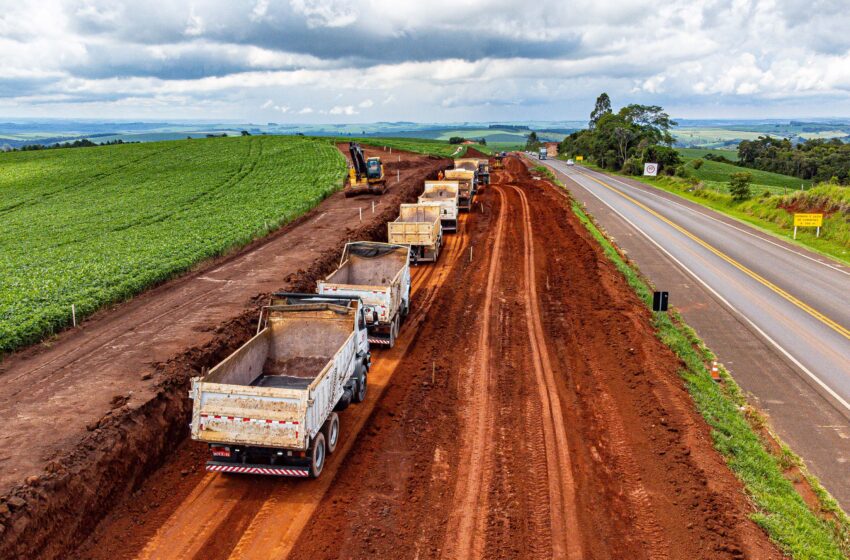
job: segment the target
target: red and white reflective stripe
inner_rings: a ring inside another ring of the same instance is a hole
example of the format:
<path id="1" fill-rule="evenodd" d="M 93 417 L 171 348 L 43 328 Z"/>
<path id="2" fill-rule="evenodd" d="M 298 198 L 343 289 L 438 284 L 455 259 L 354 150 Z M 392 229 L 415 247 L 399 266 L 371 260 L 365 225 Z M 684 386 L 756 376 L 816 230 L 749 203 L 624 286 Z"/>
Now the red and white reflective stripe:
<path id="1" fill-rule="evenodd" d="M 296 469 L 281 467 L 254 467 L 235 465 L 207 465 L 205 469 L 209 472 L 224 472 L 250 474 L 256 474 L 282 476 L 286 476 L 305 477 L 309 476 L 309 470 L 305 469 Z"/>
<path id="2" fill-rule="evenodd" d="M 220 415 L 213 415 L 213 419 L 224 419 L 236 422 L 248 422 L 270 424 L 276 423 L 282 425 L 299 425 L 300 421 L 289 421 L 253 418 L 228 416 L 224 417 Z M 209 418 L 211 416 L 203 413 L 199 415 L 203 419 Z"/>
<path id="3" fill-rule="evenodd" d="M 370 344 L 387 345 L 389 345 L 389 341 L 388 339 L 380 338 L 375 338 L 369 337 L 368 340 Z"/>

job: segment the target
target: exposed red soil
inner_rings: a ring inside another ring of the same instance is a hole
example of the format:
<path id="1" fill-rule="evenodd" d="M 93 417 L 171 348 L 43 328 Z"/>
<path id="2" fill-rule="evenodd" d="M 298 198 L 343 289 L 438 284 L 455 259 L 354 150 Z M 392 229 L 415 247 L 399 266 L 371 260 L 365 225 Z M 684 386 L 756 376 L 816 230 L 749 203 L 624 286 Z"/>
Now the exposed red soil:
<path id="1" fill-rule="evenodd" d="M 478 158 L 487 159 L 489 156 L 472 147 L 468 147 L 463 157 L 468 158 Z"/>
<path id="2" fill-rule="evenodd" d="M 396 216 L 399 203 L 414 201 L 425 177 L 432 177 L 450 161 L 397 152 L 401 159 L 401 182 L 390 181 L 388 193 L 375 199 L 347 199 L 337 192 L 301 219 L 231 255 L 200 266 L 190 274 L 156 288 L 127 303 L 97 314 L 80 328 L 66 332 L 50 342 L 13 354 L 0 364 L 0 419 L 4 426 L 4 444 L 0 452 L 0 558 L 57 558 L 79 544 L 104 514 L 131 496 L 143 480 L 169 457 L 186 436 L 190 401 L 186 398 L 189 378 L 224 358 L 253 334 L 258 307 L 273 290 L 312 291 L 317 280 L 336 266 L 343 244 L 350 239 L 386 239 L 386 222 Z M 186 464 L 195 464 L 195 453 L 189 445 L 176 453 Z M 178 476 L 193 472 L 181 465 Z M 380 155 L 380 150 L 366 150 L 367 155 Z M 373 215 L 371 201 L 378 203 Z M 357 208 L 363 208 L 362 223 Z"/>
<path id="3" fill-rule="evenodd" d="M 678 376 L 679 360 L 654 336 L 650 314 L 570 210 L 565 195 L 547 182 L 531 180 L 524 164 L 511 157 L 481 199 L 487 211 L 472 222 L 473 263 L 462 258 L 440 287 L 432 319 L 420 325 L 415 345 L 400 361 L 390 387 L 292 551 L 289 558 L 707 558 L 782 558 L 763 532 L 748 517 L 752 510 L 740 485 L 712 445 L 710 433 Z"/>

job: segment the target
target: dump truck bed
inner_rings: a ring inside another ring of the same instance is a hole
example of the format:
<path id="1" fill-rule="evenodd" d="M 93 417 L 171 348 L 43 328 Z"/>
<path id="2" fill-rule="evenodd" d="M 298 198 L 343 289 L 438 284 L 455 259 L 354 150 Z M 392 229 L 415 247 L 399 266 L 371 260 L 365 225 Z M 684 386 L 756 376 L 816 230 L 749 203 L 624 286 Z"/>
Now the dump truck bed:
<path id="1" fill-rule="evenodd" d="M 420 258 L 426 260 L 436 259 L 442 239 L 442 234 L 439 204 L 427 203 L 429 204 L 401 204 L 398 219 L 388 223 L 388 239 L 390 243 L 408 245 L 416 249 L 412 258 Z"/>
<path id="2" fill-rule="evenodd" d="M 418 199 L 420 203 L 439 203 L 441 210 L 441 224 L 444 231 L 456 231 L 457 227 L 459 192 L 460 187 L 458 181 L 426 181 L 423 194 Z"/>
<path id="3" fill-rule="evenodd" d="M 266 326 L 254 337 L 203 376 L 192 380 L 193 410 L 191 428 L 193 439 L 211 443 L 238 444 L 299 450 L 307 449 L 309 438 L 314 437 L 342 395 L 345 385 L 353 370 L 351 366 L 357 354 L 355 331 L 356 308 L 324 304 L 312 304 L 285 308 L 268 307 Z"/>
<path id="4" fill-rule="evenodd" d="M 362 300 L 370 335 L 370 343 L 385 344 L 391 342 L 387 330 L 401 309 L 406 308 L 409 300 L 410 280 L 410 250 L 408 246 L 373 242 L 354 242 L 346 245 L 339 268 L 322 281 L 317 283 L 318 294 L 325 294 L 358 297 Z"/>
<path id="5" fill-rule="evenodd" d="M 468 211 L 471 207 L 474 194 L 474 182 L 475 172 L 470 170 L 462 169 L 451 169 L 445 171 L 445 180 L 457 181 L 459 185 L 459 200 L 458 205 L 459 209 Z"/>

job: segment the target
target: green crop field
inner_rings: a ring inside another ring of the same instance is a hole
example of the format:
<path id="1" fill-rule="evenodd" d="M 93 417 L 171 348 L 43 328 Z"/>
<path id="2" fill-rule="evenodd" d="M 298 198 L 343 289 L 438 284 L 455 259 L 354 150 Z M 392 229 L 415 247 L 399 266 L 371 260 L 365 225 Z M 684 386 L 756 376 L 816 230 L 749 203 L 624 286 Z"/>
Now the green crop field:
<path id="1" fill-rule="evenodd" d="M 704 159 L 707 154 L 711 154 L 715 156 L 722 156 L 731 161 L 737 161 L 738 157 L 737 150 L 725 149 L 695 148 L 677 148 L 677 150 L 682 157 L 687 162 L 697 158 Z"/>
<path id="2" fill-rule="evenodd" d="M 731 160 L 737 160 L 737 152 L 728 150 L 692 149 L 681 149 L 677 149 L 686 163 L 685 167 L 689 175 L 703 182 L 705 186 L 719 192 L 728 192 L 728 184 L 733 173 L 742 172 L 749 172 L 752 176 L 752 188 L 755 193 L 761 193 L 766 190 L 774 194 L 782 194 L 789 191 L 798 190 L 803 186 L 808 189 L 811 185 L 811 181 L 780 174 L 742 167 L 732 164 L 704 159 L 705 154 L 722 155 Z M 698 169 L 694 168 L 693 163 L 694 159 L 703 159 L 703 165 Z"/>
<path id="3" fill-rule="evenodd" d="M 34 342 L 70 324 L 72 303 L 79 319 L 110 303 L 120 301 L 188 269 L 203 260 L 245 244 L 305 212 L 341 186 L 346 165 L 343 157 L 329 141 L 296 137 L 258 136 L 250 137 L 184 140 L 168 142 L 0 154 L 0 327 L 0 354 Z"/>

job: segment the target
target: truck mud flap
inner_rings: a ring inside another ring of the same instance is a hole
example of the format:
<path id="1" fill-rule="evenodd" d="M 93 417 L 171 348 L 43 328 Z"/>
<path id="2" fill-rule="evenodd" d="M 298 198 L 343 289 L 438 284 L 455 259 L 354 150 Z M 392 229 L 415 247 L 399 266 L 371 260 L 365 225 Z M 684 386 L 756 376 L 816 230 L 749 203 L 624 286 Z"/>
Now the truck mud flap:
<path id="1" fill-rule="evenodd" d="M 273 476 L 285 476 L 306 478 L 310 476 L 309 468 L 305 467 L 278 466 L 272 465 L 262 465 L 240 464 L 212 461 L 207 461 L 206 466 L 206 472 L 216 472 L 246 474 Z"/>
<path id="2" fill-rule="evenodd" d="M 444 232 L 457 232 L 457 220 L 446 220 L 441 222 L 441 227 Z"/>

